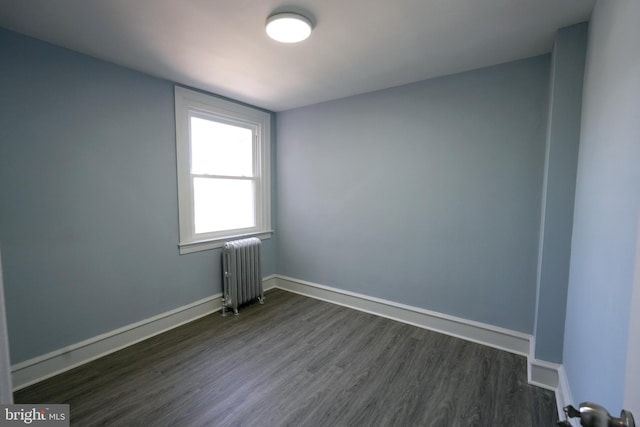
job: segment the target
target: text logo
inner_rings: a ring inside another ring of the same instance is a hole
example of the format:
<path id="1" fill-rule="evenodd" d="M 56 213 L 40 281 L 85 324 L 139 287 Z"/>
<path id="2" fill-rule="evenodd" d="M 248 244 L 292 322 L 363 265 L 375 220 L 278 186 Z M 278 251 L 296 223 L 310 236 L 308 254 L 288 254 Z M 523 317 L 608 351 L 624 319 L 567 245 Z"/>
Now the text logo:
<path id="1" fill-rule="evenodd" d="M 30 405 L 28 404 L 16 404 L 12 405 L 0 405 L 0 427 L 18 426 L 53 427 L 69 427 L 69 405 L 55 404 Z"/>

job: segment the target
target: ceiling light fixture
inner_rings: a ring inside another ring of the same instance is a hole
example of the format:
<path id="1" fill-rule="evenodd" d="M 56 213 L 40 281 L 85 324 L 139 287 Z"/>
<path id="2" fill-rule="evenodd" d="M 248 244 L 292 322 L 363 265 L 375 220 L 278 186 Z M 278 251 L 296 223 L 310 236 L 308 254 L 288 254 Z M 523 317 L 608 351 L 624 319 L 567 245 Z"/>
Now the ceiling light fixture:
<path id="1" fill-rule="evenodd" d="M 303 16 L 295 13 L 279 13 L 268 17 L 266 25 L 266 31 L 270 38 L 283 43 L 295 43 L 300 42 L 309 37 L 312 27 L 310 20 Z"/>

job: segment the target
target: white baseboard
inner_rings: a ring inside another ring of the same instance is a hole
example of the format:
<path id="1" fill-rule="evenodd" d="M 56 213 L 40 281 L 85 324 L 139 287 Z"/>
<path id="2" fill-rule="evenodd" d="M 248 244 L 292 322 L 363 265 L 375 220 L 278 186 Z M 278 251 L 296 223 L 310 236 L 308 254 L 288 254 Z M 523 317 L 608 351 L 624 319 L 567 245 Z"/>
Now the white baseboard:
<path id="1" fill-rule="evenodd" d="M 528 381 L 529 383 L 555 392 L 558 387 L 558 370 L 562 365 L 534 359 L 529 359 L 528 364 Z"/>
<path id="2" fill-rule="evenodd" d="M 561 365 L 558 369 L 558 387 L 555 394 L 556 396 L 556 402 L 558 410 L 559 419 L 564 421 L 564 416 L 563 407 L 574 404 L 568 380 L 564 366 Z M 580 427 L 580 422 L 575 418 L 569 420 L 574 427 Z"/>
<path id="3" fill-rule="evenodd" d="M 276 287 L 285 290 L 369 313 L 445 334 L 528 357 L 531 335 L 469 320 L 365 295 L 347 291 L 276 274 L 275 279 Z"/>
<path id="4" fill-rule="evenodd" d="M 202 317 L 220 310 L 222 303 L 222 294 L 217 294 L 189 304 L 100 335 L 11 366 L 13 390 L 18 390 L 124 348 Z M 264 290 L 273 288 L 275 284 L 275 279 L 273 275 L 263 279 Z"/>
<path id="5" fill-rule="evenodd" d="M 535 337 L 531 337 L 529 353 L 527 363 L 527 374 L 529 383 L 546 389 L 554 391 L 557 389 L 559 381 L 558 370 L 561 365 L 545 361 L 539 360 L 535 358 Z"/>
<path id="6" fill-rule="evenodd" d="M 535 358 L 535 337 L 532 337 L 530 344 L 530 349 L 527 366 L 528 370 L 528 382 L 533 385 L 553 391 L 555 394 L 558 416 L 561 421 L 565 419 L 563 408 L 568 405 L 572 404 L 571 394 L 567 377 L 563 365 L 539 360 Z M 575 420 L 570 420 L 573 426 L 579 427 L 579 422 Z"/>
<path id="7" fill-rule="evenodd" d="M 531 335 L 394 302 L 338 289 L 280 275 L 272 275 L 263 279 L 264 291 L 276 288 L 329 302 L 445 334 L 527 357 L 529 383 L 555 391 L 558 410 L 562 416 L 562 408 L 572 402 L 566 374 L 562 366 L 534 359 Z M 18 390 L 124 348 L 217 311 L 221 310 L 221 294 L 217 294 L 175 309 L 17 364 L 11 366 L 13 390 Z"/>
<path id="8" fill-rule="evenodd" d="M 277 275 L 273 274 L 269 276 L 264 278 L 263 279 L 263 291 L 267 291 L 276 287 L 276 276 Z"/>
<path id="9" fill-rule="evenodd" d="M 529 383 L 555 392 L 559 418 L 564 419 L 563 408 L 572 402 L 564 368 L 559 364 L 534 359 L 535 339 L 531 335 L 423 309 L 368 296 L 276 274 L 274 280 L 277 288 L 351 308 L 445 334 L 527 357 L 527 374 Z"/>

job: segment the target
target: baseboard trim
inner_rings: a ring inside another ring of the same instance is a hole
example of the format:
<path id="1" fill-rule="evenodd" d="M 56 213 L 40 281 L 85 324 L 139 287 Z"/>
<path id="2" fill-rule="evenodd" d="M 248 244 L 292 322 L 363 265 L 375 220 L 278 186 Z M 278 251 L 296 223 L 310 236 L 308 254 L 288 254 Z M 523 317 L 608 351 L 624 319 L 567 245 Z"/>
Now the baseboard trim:
<path id="1" fill-rule="evenodd" d="M 273 274 L 263 279 L 263 289 L 265 292 L 272 289 L 276 288 L 276 276 L 277 275 Z"/>
<path id="2" fill-rule="evenodd" d="M 532 336 L 530 342 L 530 346 L 528 354 L 527 367 L 527 374 L 529 383 L 552 391 L 556 391 L 559 383 L 558 370 L 561 365 L 545 361 L 539 360 L 535 358 L 535 336 Z"/>
<path id="3" fill-rule="evenodd" d="M 558 387 L 558 370 L 562 365 L 534 359 L 530 359 L 528 363 L 528 383 L 553 391 L 556 391 Z"/>
<path id="4" fill-rule="evenodd" d="M 561 421 L 565 419 L 563 408 L 572 403 L 571 394 L 568 381 L 565 370 L 563 365 L 539 360 L 535 358 L 535 337 L 531 337 L 530 348 L 527 366 L 528 383 L 545 389 L 553 391 L 555 395 L 558 417 Z M 571 420 L 573 427 L 579 427 L 579 423 L 575 420 Z"/>
<path id="5" fill-rule="evenodd" d="M 569 405 L 573 405 L 574 404 L 565 368 L 561 365 L 558 369 L 558 387 L 555 394 L 556 396 L 556 403 L 558 410 L 558 415 L 560 420 L 564 420 L 564 415 L 563 408 Z M 578 420 L 574 418 L 569 420 L 573 427 L 580 427 L 580 424 Z"/>
<path id="6" fill-rule="evenodd" d="M 12 374 L 13 390 L 18 390 L 112 353 L 215 312 L 221 310 L 223 295 L 219 293 L 146 319 L 88 339 L 83 341 L 16 364 L 11 367 Z M 271 275 L 263 279 L 264 290 L 275 288 L 275 276 Z"/>
<path id="7" fill-rule="evenodd" d="M 275 274 L 275 286 L 280 289 L 329 302 L 434 331 L 520 355 L 528 356 L 529 350 L 530 335 L 490 325 L 390 301 L 293 278 Z"/>
<path id="8" fill-rule="evenodd" d="M 555 393 L 559 419 L 564 419 L 563 408 L 572 402 L 566 374 L 563 365 L 535 359 L 535 337 L 527 334 L 419 308 L 310 282 L 276 274 L 274 278 L 276 288 L 351 308 L 416 326 L 527 357 L 527 369 L 528 383 L 551 391 Z"/>
<path id="9" fill-rule="evenodd" d="M 573 403 L 564 366 L 534 359 L 534 336 L 502 328 L 365 295 L 351 292 L 281 275 L 272 275 L 262 279 L 265 291 L 277 288 L 416 326 L 527 357 L 529 383 L 555 392 L 559 416 L 563 417 L 562 407 Z M 220 310 L 222 301 L 222 294 L 216 294 L 211 296 L 89 339 L 16 364 L 11 367 L 13 387 L 16 391 L 89 362 Z"/>

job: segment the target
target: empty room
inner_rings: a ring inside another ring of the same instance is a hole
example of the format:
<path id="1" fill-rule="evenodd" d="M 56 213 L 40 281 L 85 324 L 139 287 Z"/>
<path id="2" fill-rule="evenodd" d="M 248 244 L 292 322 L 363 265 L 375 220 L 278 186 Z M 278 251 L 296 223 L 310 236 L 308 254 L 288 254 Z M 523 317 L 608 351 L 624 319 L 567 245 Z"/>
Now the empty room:
<path id="1" fill-rule="evenodd" d="M 182 0 L 94 1 L 0 0 L 0 425 L 119 426 L 633 426 L 640 411 L 640 31 L 640 0 L 540 0 L 264 1 Z"/>

